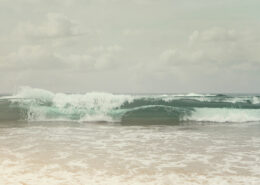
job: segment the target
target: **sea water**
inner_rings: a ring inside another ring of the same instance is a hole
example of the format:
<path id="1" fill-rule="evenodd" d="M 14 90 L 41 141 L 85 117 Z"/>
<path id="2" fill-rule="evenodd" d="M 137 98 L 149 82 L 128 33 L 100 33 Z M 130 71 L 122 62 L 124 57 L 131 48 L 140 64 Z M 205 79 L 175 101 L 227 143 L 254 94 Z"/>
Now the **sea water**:
<path id="1" fill-rule="evenodd" d="M 167 185 L 176 184 L 251 184 L 256 185 L 260 184 L 260 99 L 259 95 L 209 94 L 145 94 L 139 95 L 102 93 L 96 92 L 81 94 L 54 93 L 46 90 L 23 87 L 16 94 L 0 97 L 0 184 L 23 185 L 59 184 L 63 185 L 80 184 L 163 184 Z"/>

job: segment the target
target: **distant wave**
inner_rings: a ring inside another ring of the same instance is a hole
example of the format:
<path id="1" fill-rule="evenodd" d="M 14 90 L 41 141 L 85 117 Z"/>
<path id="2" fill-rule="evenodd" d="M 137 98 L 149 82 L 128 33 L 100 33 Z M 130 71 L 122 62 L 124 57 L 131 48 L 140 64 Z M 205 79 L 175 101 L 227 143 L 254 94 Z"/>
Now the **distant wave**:
<path id="1" fill-rule="evenodd" d="M 241 96 L 235 96 L 220 94 L 196 94 L 192 93 L 186 94 L 156 95 L 117 95 L 108 93 L 96 92 L 92 92 L 84 94 L 76 94 L 54 93 L 46 90 L 27 87 L 22 87 L 18 92 L 11 96 L 0 97 L 0 120 L 16 120 L 39 121 L 67 121 L 90 122 L 97 122 L 101 121 L 108 122 L 137 123 L 169 123 L 176 124 L 189 121 L 198 122 L 243 122 L 260 121 L 260 97 L 247 95 Z"/>

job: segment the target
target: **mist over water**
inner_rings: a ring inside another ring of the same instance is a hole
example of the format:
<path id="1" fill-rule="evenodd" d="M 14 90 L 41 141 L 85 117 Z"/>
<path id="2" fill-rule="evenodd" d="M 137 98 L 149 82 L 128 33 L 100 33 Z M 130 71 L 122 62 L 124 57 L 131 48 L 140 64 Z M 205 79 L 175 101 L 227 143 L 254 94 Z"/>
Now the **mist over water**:
<path id="1" fill-rule="evenodd" d="M 107 93 L 94 92 L 83 94 L 76 94 L 54 93 L 46 90 L 24 87 L 14 94 L 0 97 L 0 184 L 30 185 L 39 184 L 63 185 L 80 184 L 152 184 L 156 185 L 181 184 L 193 185 L 206 184 L 214 185 L 219 184 L 249 184 L 256 185 L 260 184 L 260 107 L 259 96 L 255 95 L 194 94 L 128 95 L 119 95 Z"/>

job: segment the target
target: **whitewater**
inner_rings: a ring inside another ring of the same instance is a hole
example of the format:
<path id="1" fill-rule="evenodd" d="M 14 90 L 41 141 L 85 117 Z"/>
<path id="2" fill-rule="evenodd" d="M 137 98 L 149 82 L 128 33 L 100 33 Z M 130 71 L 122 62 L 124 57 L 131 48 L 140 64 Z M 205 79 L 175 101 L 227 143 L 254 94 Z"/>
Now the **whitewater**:
<path id="1" fill-rule="evenodd" d="M 192 93 L 188 94 L 149 95 L 123 95 L 98 92 L 92 92 L 84 94 L 74 94 L 54 93 L 46 90 L 27 87 L 22 87 L 16 94 L 9 96 L 2 96 L 0 100 L 0 109 L 3 111 L 0 114 L 0 120 L 15 120 L 42 121 L 67 121 L 90 122 L 137 122 L 178 124 L 182 122 L 194 121 L 199 122 L 249 122 L 260 121 L 260 96 L 254 95 L 235 95 L 213 94 L 196 94 Z"/>
<path id="2" fill-rule="evenodd" d="M 242 185 L 246 184 L 255 185 L 260 185 L 260 96 L 256 94 L 225 94 L 221 93 L 201 94 L 192 93 L 174 94 L 116 94 L 104 92 L 89 92 L 80 94 L 62 93 L 55 93 L 48 90 L 29 87 L 21 87 L 14 94 L 0 95 L 0 185 L 75 185 L 108 185 L 131 185 L 135 184 L 140 185 L 207 185 Z"/>

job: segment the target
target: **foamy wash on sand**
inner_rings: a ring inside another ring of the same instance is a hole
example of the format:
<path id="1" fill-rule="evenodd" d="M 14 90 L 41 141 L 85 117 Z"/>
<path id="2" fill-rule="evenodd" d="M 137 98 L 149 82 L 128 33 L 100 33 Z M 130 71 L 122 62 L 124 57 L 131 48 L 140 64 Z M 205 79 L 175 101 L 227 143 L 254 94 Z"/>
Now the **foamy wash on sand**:
<path id="1" fill-rule="evenodd" d="M 16 94 L 9 96 L 1 96 L 0 104 L 0 184 L 25 184 L 29 185 L 54 184 L 132 184 L 190 184 L 251 184 L 256 185 L 260 184 L 260 97 L 256 95 L 192 94 L 138 95 L 123 95 L 104 93 L 69 94 L 61 93 L 54 93 L 46 90 L 23 87 Z"/>

